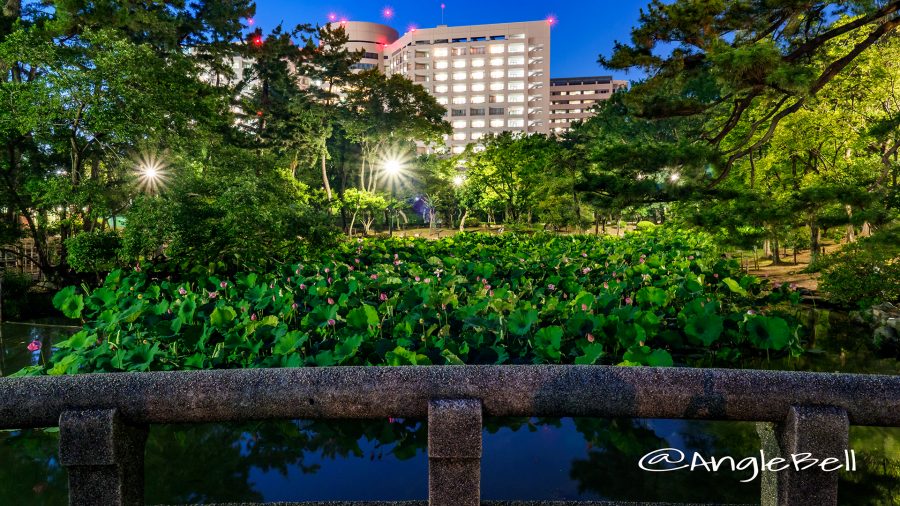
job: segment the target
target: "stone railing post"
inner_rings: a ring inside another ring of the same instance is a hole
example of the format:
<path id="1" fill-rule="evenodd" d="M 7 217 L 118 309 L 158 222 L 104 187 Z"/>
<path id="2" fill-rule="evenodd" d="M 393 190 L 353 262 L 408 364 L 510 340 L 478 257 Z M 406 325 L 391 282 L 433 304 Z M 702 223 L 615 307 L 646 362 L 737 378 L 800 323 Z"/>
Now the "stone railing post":
<path id="1" fill-rule="evenodd" d="M 62 413 L 59 422 L 59 440 L 60 462 L 67 470 L 69 482 L 69 506 L 130 506 L 143 504 L 144 450 L 148 428 L 126 424 L 114 409 L 99 410 L 67 411 Z"/>
<path id="2" fill-rule="evenodd" d="M 829 468 L 845 464 L 849 448 L 849 421 L 846 411 L 839 408 L 823 406 L 795 406 L 790 409 L 784 422 L 777 424 L 766 423 L 757 424 L 767 461 L 777 456 L 791 463 L 792 455 L 810 454 L 809 458 L 818 459 L 819 465 L 798 472 L 792 464 L 787 469 L 777 472 L 763 471 L 761 506 L 838 506 L 838 471 L 827 472 L 820 467 L 824 459 L 830 458 L 837 459 Z M 803 468 L 808 464 L 800 463 Z"/>
<path id="3" fill-rule="evenodd" d="M 429 403 L 428 416 L 429 497 L 429 506 L 480 506 L 480 469 L 482 450 L 482 406 L 480 400 L 434 400 Z"/>

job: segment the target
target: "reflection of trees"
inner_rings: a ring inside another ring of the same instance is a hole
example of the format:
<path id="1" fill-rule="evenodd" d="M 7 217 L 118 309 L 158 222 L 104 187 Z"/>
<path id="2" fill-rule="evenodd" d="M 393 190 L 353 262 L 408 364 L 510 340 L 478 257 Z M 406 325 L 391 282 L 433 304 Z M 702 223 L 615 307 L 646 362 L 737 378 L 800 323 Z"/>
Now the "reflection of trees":
<path id="1" fill-rule="evenodd" d="M 262 494 L 255 489 L 249 478 L 251 470 L 259 469 L 265 472 L 275 470 L 286 476 L 291 466 L 305 473 L 317 473 L 318 465 L 304 464 L 304 458 L 315 454 L 325 459 L 365 457 L 361 442 L 374 443 L 375 451 L 369 456 L 374 460 L 388 454 L 400 460 L 413 457 L 427 445 L 427 432 L 418 421 L 396 419 L 391 421 L 281 421 L 257 423 L 153 427 L 148 440 L 146 457 L 147 503 L 187 503 L 229 501 L 263 501 Z"/>
<path id="2" fill-rule="evenodd" d="M 248 501 L 263 501 L 263 495 L 250 480 L 252 470 L 314 473 L 320 469 L 309 459 L 315 455 L 323 459 L 368 458 L 376 461 L 388 456 L 404 461 L 426 450 L 427 432 L 425 424 L 414 420 L 370 421 L 282 421 L 259 423 L 153 427 L 147 442 L 146 465 L 146 499 L 149 504 Z M 587 450 L 584 458 L 573 459 L 569 475 L 578 482 L 579 494 L 602 496 L 611 500 L 692 502 L 710 500 L 725 502 L 754 503 L 759 501 L 759 479 L 749 483 L 738 482 L 750 475 L 745 472 L 690 472 L 652 473 L 641 470 L 636 464 L 647 451 L 669 447 L 683 447 L 688 454 L 696 450 L 705 456 L 732 456 L 736 458 L 758 455 L 760 442 L 752 423 L 698 422 L 676 424 L 676 439 L 663 437 L 645 421 L 575 418 L 575 428 L 584 438 Z M 66 505 L 66 474 L 57 464 L 57 434 L 42 431 L 0 432 L 0 504 Z M 900 429 L 854 427 L 851 432 L 851 444 L 858 454 L 859 471 L 841 474 L 841 505 L 900 505 Z M 485 431 L 495 433 L 502 429 L 536 431 L 543 427 L 561 427 L 560 419 L 485 418 Z"/>
<path id="3" fill-rule="evenodd" d="M 839 488 L 839 504 L 852 506 L 873 505 L 883 506 L 900 505 L 900 428 L 852 427 L 850 434 L 850 443 L 857 456 L 857 472 L 842 472 Z"/>
<path id="4" fill-rule="evenodd" d="M 64 470 L 59 466 L 57 458 L 58 433 L 27 430 L 26 431 L 0 432 L 0 504 L 59 505 L 67 505 L 67 477 Z"/>

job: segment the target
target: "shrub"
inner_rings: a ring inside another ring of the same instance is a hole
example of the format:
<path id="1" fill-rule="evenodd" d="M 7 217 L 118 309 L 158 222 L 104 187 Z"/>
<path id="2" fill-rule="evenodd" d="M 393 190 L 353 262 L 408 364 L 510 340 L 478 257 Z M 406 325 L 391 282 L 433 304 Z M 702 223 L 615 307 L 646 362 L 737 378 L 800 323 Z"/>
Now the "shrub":
<path id="1" fill-rule="evenodd" d="M 863 238 L 853 244 L 846 246 L 839 252 L 822 260 L 822 275 L 818 285 L 831 302 L 850 307 L 867 307 L 883 302 L 897 303 L 900 299 L 900 228 L 882 232 L 870 238 Z"/>
<path id="2" fill-rule="evenodd" d="M 22 317 L 29 304 L 28 297 L 28 293 L 34 282 L 31 276 L 27 274 L 15 272 L 2 272 L 2 308 L 4 320 L 12 318 L 18 318 Z"/>
<path id="3" fill-rule="evenodd" d="M 66 240 L 65 244 L 68 252 L 68 263 L 77 273 L 94 273 L 111 270 L 116 267 L 118 257 L 117 253 L 121 246 L 120 236 L 115 231 L 107 231 L 103 232 L 82 233 Z"/>
<path id="4" fill-rule="evenodd" d="M 657 228 L 657 225 L 649 221 L 639 221 L 636 225 L 636 230 L 644 232 L 653 230 Z"/>
<path id="5" fill-rule="evenodd" d="M 470 217 L 465 220 L 465 228 L 477 228 L 482 226 L 482 223 L 478 218 Z"/>

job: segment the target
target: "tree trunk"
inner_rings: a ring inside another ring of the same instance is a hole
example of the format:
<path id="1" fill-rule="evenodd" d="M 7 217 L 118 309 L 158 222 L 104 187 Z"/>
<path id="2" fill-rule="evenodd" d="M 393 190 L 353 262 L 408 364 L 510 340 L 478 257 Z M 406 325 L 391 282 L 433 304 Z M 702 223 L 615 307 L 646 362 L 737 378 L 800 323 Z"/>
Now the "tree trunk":
<path id="1" fill-rule="evenodd" d="M 460 220 L 459 229 L 460 233 L 464 231 L 465 224 L 468 214 L 468 209 L 465 209 L 465 210 Z"/>
<path id="2" fill-rule="evenodd" d="M 819 258 L 821 249 L 820 246 L 820 230 L 816 222 L 811 218 L 809 223 L 811 244 L 810 259 L 810 264 L 815 264 Z"/>

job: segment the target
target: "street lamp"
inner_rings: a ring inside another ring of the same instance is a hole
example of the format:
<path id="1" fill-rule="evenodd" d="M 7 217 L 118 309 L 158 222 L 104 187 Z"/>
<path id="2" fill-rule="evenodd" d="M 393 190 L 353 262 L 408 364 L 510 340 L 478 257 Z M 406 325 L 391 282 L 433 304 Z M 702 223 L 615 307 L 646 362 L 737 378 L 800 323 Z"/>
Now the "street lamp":
<path id="1" fill-rule="evenodd" d="M 389 236 L 393 236 L 393 227 L 395 215 L 396 195 L 396 182 L 403 169 L 403 165 L 402 161 L 396 158 L 390 158 L 384 162 L 383 170 L 385 174 L 390 181 L 391 187 L 391 204 L 389 216 Z"/>
<path id="2" fill-rule="evenodd" d="M 458 188 L 462 186 L 464 184 L 465 180 L 464 176 L 460 175 L 456 175 L 453 180 L 453 185 Z"/>

